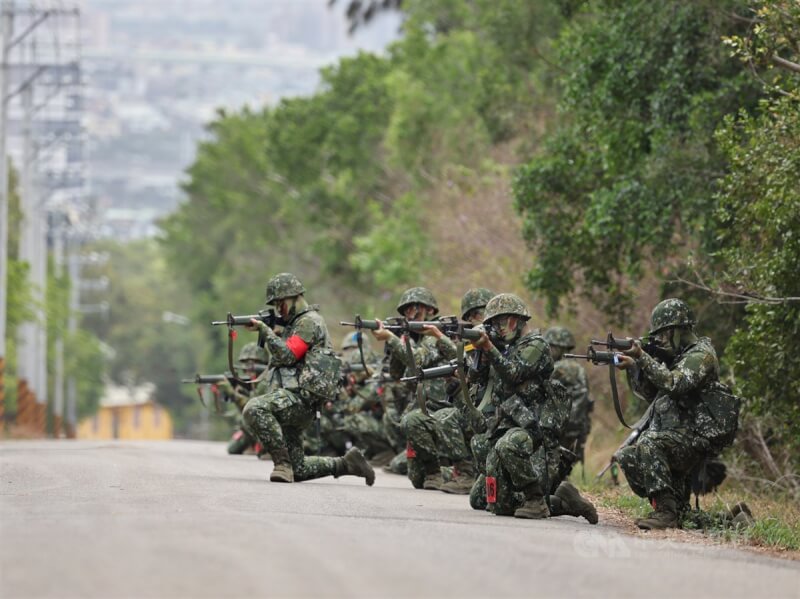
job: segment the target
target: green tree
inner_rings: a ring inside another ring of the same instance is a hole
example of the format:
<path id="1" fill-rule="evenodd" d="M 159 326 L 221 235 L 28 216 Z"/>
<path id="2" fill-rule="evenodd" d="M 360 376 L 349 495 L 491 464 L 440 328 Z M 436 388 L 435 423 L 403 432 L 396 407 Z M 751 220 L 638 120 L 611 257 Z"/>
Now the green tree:
<path id="1" fill-rule="evenodd" d="M 533 159 L 519 171 L 514 183 L 515 202 L 524 219 L 523 234 L 535 253 L 535 263 L 526 280 L 531 290 L 546 297 L 551 314 L 557 312 L 563 298 L 572 298 L 576 292 L 600 303 L 603 309 L 621 321 L 629 314 L 635 290 L 648 264 L 657 264 L 661 276 L 668 279 L 682 259 L 698 246 L 714 204 L 712 197 L 716 177 L 723 172 L 724 160 L 716 150 L 713 134 L 726 114 L 755 107 L 759 94 L 758 87 L 728 55 L 719 38 L 743 31 L 745 26 L 728 15 L 737 2 L 712 3 L 685 1 L 621 3 L 609 0 L 588 3 L 583 13 L 571 21 L 559 40 L 559 63 L 566 66 L 560 125 Z"/>

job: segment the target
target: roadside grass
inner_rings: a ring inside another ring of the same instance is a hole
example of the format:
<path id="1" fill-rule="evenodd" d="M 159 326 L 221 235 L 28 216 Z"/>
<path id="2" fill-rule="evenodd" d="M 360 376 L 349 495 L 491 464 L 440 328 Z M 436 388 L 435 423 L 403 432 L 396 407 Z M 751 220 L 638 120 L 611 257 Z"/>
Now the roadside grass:
<path id="1" fill-rule="evenodd" d="M 755 522 L 750 527 L 730 528 L 718 523 L 707 527 L 701 531 L 714 541 L 764 549 L 800 560 L 800 506 L 788 496 L 756 494 L 746 487 L 733 481 L 726 481 L 717 492 L 700 498 L 700 506 L 703 511 L 712 514 L 726 511 L 739 502 L 745 501 L 753 514 Z M 599 481 L 587 472 L 582 478 L 579 465 L 570 478 L 575 485 L 592 498 L 598 507 L 616 510 L 631 522 L 648 514 L 652 510 L 648 501 L 635 495 L 620 476 L 620 486 L 611 486 L 608 476 Z"/>

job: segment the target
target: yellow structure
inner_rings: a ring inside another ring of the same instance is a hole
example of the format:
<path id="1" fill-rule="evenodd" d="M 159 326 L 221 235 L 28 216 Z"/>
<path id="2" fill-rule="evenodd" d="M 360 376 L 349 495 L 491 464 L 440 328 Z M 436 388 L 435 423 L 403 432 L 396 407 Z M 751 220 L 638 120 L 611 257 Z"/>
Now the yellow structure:
<path id="1" fill-rule="evenodd" d="M 80 422 L 77 435 L 78 439 L 101 440 L 117 439 L 134 440 L 159 440 L 172 439 L 173 427 L 170 413 L 153 400 L 155 387 L 151 382 L 135 387 L 124 387 L 113 385 L 107 385 L 97 413 L 92 417 L 86 418 Z"/>

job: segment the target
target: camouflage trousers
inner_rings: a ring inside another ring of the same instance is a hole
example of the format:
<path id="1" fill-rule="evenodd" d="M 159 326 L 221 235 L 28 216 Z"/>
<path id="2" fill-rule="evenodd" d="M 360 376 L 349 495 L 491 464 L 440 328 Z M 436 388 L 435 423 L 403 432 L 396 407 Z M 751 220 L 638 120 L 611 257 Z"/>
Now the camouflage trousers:
<path id="1" fill-rule="evenodd" d="M 406 446 L 406 438 L 401 425 L 401 415 L 394 406 L 389 405 L 385 410 L 381 421 L 384 436 L 390 444 L 393 450 L 398 453 L 405 450 Z"/>
<path id="2" fill-rule="evenodd" d="M 315 413 L 311 400 L 302 398 L 299 394 L 284 389 L 280 389 L 265 395 L 252 398 L 248 401 L 244 409 L 243 416 L 246 425 L 260 443 L 272 454 L 284 448 L 288 450 L 289 457 L 294 473 L 295 482 L 333 475 L 336 469 L 335 464 L 337 458 L 327 457 L 305 457 L 303 449 L 303 431 L 307 429 L 314 419 Z"/>
<path id="3" fill-rule="evenodd" d="M 471 453 L 465 440 L 463 420 L 459 411 L 453 407 L 441 409 L 427 416 L 418 409 L 412 410 L 403 417 L 402 422 L 410 450 L 408 466 L 408 476 L 415 488 L 421 488 L 426 475 L 438 472 L 442 459 L 453 463 L 470 459 Z"/>
<path id="4" fill-rule="evenodd" d="M 473 436 L 470 442 L 476 474 L 476 479 L 470 492 L 469 499 L 471 507 L 477 510 L 485 510 L 487 506 L 486 495 L 486 462 L 492 446 L 489 436 L 485 433 L 480 433 Z"/>
<path id="5" fill-rule="evenodd" d="M 304 450 L 307 455 L 319 455 L 342 456 L 346 451 L 349 438 L 341 429 L 341 421 L 342 417 L 338 414 L 333 414 L 322 411 L 318 422 L 315 418 L 304 433 Z"/>
<path id="6" fill-rule="evenodd" d="M 489 502 L 489 509 L 498 515 L 513 515 L 514 511 L 523 504 L 526 497 L 548 495 L 560 484 L 559 475 L 560 449 L 556 447 L 545 452 L 543 444 L 535 443 L 527 431 L 516 426 L 507 431 L 496 443 L 489 453 L 486 464 L 486 473 L 487 481 L 493 479 L 495 484 L 495 502 Z"/>
<path id="7" fill-rule="evenodd" d="M 355 444 L 363 451 L 368 458 L 383 452 L 392 450 L 392 446 L 386 438 L 380 421 L 368 414 L 363 413 L 345 415 L 343 422 L 343 428 L 346 435 L 354 440 Z"/>
<path id="8" fill-rule="evenodd" d="M 676 430 L 657 431 L 645 430 L 634 445 L 622 448 L 614 455 L 622 468 L 630 487 L 638 496 L 650 498 L 665 492 L 671 493 L 677 500 L 684 501 L 687 489 L 686 480 L 690 471 L 705 457 L 707 450 L 704 440 L 690 434 L 686 431 Z"/>

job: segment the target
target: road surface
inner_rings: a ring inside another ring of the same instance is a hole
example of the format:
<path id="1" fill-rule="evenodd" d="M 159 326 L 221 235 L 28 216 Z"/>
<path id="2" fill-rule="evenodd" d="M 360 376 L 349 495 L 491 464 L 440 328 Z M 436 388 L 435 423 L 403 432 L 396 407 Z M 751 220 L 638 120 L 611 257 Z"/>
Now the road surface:
<path id="1" fill-rule="evenodd" d="M 237 597 L 549 597 L 741 597 L 800 598 L 800 564 L 728 548 L 642 539 L 622 534 L 610 526 L 564 517 L 541 521 L 522 521 L 469 510 L 467 497 L 411 489 L 406 478 L 380 473 L 372 489 L 356 478 L 326 479 L 290 485 L 268 483 L 271 464 L 248 456 L 227 456 L 223 444 L 195 442 L 108 442 L 20 441 L 0 444 L 0 597 Z"/>

